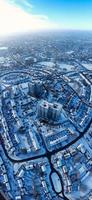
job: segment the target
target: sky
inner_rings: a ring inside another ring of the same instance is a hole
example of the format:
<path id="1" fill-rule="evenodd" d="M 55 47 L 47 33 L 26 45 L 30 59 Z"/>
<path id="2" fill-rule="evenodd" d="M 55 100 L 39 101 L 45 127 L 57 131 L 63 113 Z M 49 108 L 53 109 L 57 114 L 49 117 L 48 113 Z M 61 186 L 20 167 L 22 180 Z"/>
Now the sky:
<path id="1" fill-rule="evenodd" d="M 46 30 L 50 29 L 51 31 L 52 29 L 59 30 L 57 29 L 64 30 L 71 30 L 69 29 L 76 30 L 92 30 L 92 0 L 0 0 L 0 35 L 8 34 L 9 33 L 24 32 L 38 30 Z"/>

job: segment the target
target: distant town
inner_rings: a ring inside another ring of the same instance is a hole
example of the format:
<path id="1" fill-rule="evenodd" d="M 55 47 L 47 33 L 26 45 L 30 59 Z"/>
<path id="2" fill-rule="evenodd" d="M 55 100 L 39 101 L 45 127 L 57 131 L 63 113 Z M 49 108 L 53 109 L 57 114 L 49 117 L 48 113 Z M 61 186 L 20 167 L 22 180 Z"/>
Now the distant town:
<path id="1" fill-rule="evenodd" d="M 70 33 L 59 33 L 41 33 L 24 36 L 25 35 L 0 40 L 0 191 L 3 197 L 8 200 L 82 200 L 92 200 L 92 33 Z"/>

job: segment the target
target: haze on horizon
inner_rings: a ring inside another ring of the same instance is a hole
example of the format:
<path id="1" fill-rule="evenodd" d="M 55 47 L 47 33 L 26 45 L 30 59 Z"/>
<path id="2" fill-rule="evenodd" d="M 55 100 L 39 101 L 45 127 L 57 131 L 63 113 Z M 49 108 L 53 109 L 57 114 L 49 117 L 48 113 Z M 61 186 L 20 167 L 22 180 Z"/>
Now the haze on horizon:
<path id="1" fill-rule="evenodd" d="M 92 30 L 92 0 L 49 0 L 44 1 L 42 0 L 0 0 L 0 35 L 7 35 L 13 33 L 21 33 L 30 31 L 47 30 Z"/>

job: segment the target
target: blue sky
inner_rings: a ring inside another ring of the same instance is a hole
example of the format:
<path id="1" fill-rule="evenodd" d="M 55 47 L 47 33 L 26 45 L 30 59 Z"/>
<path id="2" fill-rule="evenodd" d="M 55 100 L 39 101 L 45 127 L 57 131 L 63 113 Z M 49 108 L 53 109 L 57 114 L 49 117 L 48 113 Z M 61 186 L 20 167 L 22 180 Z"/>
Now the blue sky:
<path id="1" fill-rule="evenodd" d="M 47 16 L 50 21 L 51 22 L 56 24 L 62 29 L 92 29 L 92 0 L 25 0 L 15 0 L 14 2 L 23 9 L 27 12 L 36 15 L 42 15 Z"/>
<path id="2" fill-rule="evenodd" d="M 92 30 L 92 0 L 0 0 L 0 35 L 8 34 L 18 32 L 23 32 L 32 31 L 53 29 L 68 30 L 72 29 L 73 30 Z"/>

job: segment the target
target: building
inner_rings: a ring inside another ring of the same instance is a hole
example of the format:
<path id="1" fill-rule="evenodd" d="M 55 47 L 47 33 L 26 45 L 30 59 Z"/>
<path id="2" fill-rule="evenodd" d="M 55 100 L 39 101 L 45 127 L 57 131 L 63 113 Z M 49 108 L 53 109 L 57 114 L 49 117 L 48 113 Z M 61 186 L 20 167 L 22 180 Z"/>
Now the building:
<path id="1" fill-rule="evenodd" d="M 56 103 L 50 103 L 46 101 L 42 100 L 38 105 L 38 109 L 37 114 L 38 112 L 38 118 L 43 119 L 41 120 L 54 121 L 58 121 L 60 119 L 61 113 L 61 105 Z"/>

